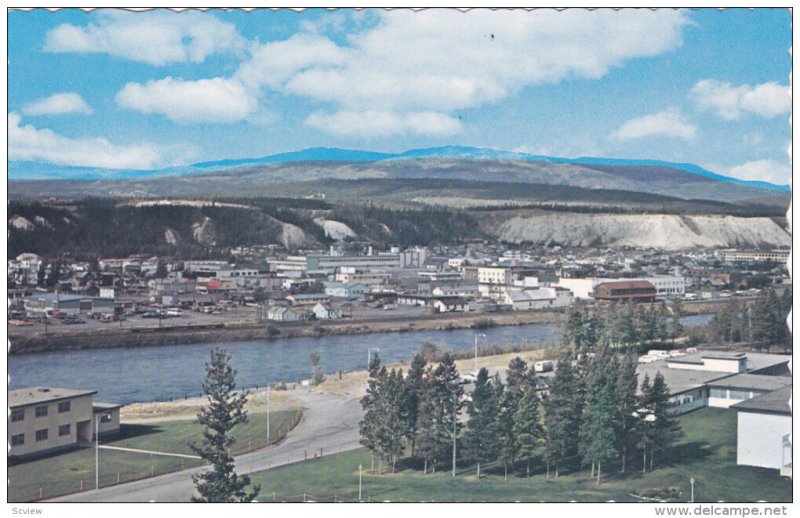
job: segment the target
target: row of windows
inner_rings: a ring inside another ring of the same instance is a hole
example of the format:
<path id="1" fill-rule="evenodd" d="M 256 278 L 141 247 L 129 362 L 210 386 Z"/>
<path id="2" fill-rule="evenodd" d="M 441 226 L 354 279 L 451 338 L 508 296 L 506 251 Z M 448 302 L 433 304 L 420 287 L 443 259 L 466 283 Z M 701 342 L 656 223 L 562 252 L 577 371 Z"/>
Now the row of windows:
<path id="1" fill-rule="evenodd" d="M 12 446 L 20 446 L 25 444 L 25 433 L 12 435 L 11 440 Z M 44 441 L 48 439 L 49 435 L 48 429 L 40 429 L 35 432 L 35 440 L 38 442 Z M 58 436 L 69 436 L 71 432 L 71 425 L 68 424 L 58 426 Z"/>
<path id="2" fill-rule="evenodd" d="M 14 422 L 23 421 L 25 418 L 25 408 L 20 409 L 15 409 L 11 411 L 11 421 Z M 48 405 L 43 405 L 35 406 L 35 417 L 44 417 L 48 415 Z M 71 410 L 71 401 L 63 401 L 58 403 L 58 413 L 65 413 Z"/>

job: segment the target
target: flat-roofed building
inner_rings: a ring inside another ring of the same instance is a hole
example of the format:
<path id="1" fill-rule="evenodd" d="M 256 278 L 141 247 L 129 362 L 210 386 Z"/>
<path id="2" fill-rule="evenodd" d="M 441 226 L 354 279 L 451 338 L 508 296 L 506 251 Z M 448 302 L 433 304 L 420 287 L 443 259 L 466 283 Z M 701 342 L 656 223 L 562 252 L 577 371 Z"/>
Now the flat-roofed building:
<path id="1" fill-rule="evenodd" d="M 95 423 L 99 423 L 100 436 L 117 433 L 119 429 L 119 410 L 121 405 L 94 402 L 93 398 L 97 391 L 47 387 L 28 387 L 8 391 L 9 416 L 8 421 L 9 447 L 8 456 L 20 458 L 57 452 L 75 447 L 82 443 L 89 443 L 94 439 Z"/>
<path id="2" fill-rule="evenodd" d="M 726 408 L 741 402 L 746 401 L 792 384 L 792 377 L 743 373 L 727 377 L 708 383 L 709 391 L 708 406 Z"/>
<path id="3" fill-rule="evenodd" d="M 776 378 L 774 384 L 779 386 L 785 382 L 791 384 L 788 367 L 790 356 L 777 354 L 746 352 L 726 352 L 703 350 L 681 356 L 657 359 L 651 354 L 641 357 L 636 370 L 640 381 L 646 375 L 652 380 L 660 371 L 670 392 L 669 411 L 678 415 L 706 406 L 710 406 L 710 388 L 715 383 L 721 383 L 730 378 L 734 379 L 742 373 L 750 375 L 754 374 Z M 745 377 L 742 382 L 747 381 Z"/>
<path id="4" fill-rule="evenodd" d="M 788 259 L 790 251 L 786 250 L 756 251 L 723 250 L 717 253 L 726 262 L 774 262 L 785 263 Z"/>

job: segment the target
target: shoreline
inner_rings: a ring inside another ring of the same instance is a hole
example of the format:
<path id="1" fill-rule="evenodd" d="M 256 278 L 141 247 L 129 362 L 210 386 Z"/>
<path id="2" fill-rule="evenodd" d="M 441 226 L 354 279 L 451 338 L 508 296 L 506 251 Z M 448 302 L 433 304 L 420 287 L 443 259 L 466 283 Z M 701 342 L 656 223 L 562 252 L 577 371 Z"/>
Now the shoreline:
<path id="1" fill-rule="evenodd" d="M 481 328 L 487 320 L 493 321 L 487 327 L 558 323 L 564 321 L 565 313 L 557 311 L 477 313 L 421 316 L 398 319 L 346 319 L 338 321 L 314 321 L 298 323 L 258 323 L 215 326 L 177 326 L 173 328 L 135 328 L 86 332 L 51 333 L 46 336 L 42 333 L 30 334 L 9 334 L 9 355 L 16 355 L 55 351 L 128 347 L 174 345 L 188 345 L 221 341 L 225 342 L 262 340 L 269 341 L 290 338 L 370 334 L 376 333 Z"/>
<path id="2" fill-rule="evenodd" d="M 310 321 L 295 323 L 244 323 L 209 325 L 185 325 L 159 328 L 151 327 L 51 333 L 23 333 L 13 334 L 9 328 L 9 355 L 18 355 L 57 351 L 148 346 L 189 345 L 222 341 L 229 342 L 263 340 L 268 341 L 290 338 L 353 335 L 394 332 L 408 332 L 428 330 L 448 330 L 538 324 L 554 324 L 563 322 L 566 317 L 566 309 L 558 310 L 519 311 L 515 312 L 434 314 L 404 318 L 360 319 L 346 319 L 335 321 Z M 713 312 L 722 301 L 707 301 L 683 302 L 684 316 Z"/>

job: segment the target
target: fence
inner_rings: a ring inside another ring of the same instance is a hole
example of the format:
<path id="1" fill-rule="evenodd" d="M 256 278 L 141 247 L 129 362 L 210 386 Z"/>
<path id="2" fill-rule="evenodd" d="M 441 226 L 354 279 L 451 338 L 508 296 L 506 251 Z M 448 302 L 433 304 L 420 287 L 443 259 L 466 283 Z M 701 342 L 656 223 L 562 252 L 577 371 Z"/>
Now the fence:
<path id="1" fill-rule="evenodd" d="M 95 489 L 94 462 L 94 453 L 90 447 L 79 451 L 62 455 L 79 455 L 83 452 L 91 453 L 84 458 L 76 460 L 71 467 L 66 467 L 65 457 L 56 456 L 43 460 L 53 462 L 60 465 L 51 469 L 37 466 L 37 461 L 21 464 L 13 468 L 18 473 L 9 473 L 9 481 L 8 494 L 8 502 L 27 502 L 53 498 Z M 99 487 L 102 488 L 200 466 L 205 463 L 199 459 L 183 458 L 150 455 L 149 459 L 140 461 L 143 469 L 129 470 L 130 464 L 121 462 L 110 466 L 108 460 L 102 460 L 100 466 Z M 279 443 L 295 428 L 302 418 L 302 410 L 296 409 L 288 420 L 282 422 L 276 433 L 270 436 L 270 446 Z M 251 441 L 241 441 L 229 452 L 233 455 L 239 455 L 264 447 Z M 110 451 L 105 449 L 104 455 Z"/>

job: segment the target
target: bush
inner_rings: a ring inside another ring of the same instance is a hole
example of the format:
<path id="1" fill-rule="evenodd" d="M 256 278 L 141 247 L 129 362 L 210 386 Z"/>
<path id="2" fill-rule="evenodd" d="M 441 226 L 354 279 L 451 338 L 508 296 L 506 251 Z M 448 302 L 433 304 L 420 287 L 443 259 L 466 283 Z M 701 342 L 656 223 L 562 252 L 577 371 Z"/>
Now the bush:
<path id="1" fill-rule="evenodd" d="M 490 328 L 498 326 L 495 320 L 489 318 L 477 319 L 472 325 L 471 328 L 481 330 Z"/>

